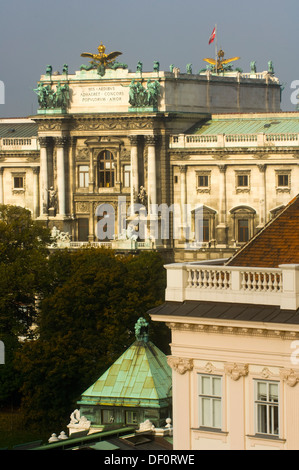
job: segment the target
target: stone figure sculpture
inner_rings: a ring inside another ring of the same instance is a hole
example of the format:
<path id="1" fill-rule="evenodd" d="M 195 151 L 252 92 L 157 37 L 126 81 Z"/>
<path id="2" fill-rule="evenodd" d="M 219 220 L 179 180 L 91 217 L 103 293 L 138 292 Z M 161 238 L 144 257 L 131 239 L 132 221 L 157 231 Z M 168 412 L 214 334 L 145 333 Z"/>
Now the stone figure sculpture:
<path id="1" fill-rule="evenodd" d="M 50 109 L 61 108 L 65 109 L 67 106 L 70 98 L 69 87 L 70 86 L 66 83 L 61 86 L 61 82 L 57 82 L 56 91 L 49 85 L 42 84 L 44 83 L 39 83 L 36 89 L 34 90 L 38 97 L 38 102 L 41 109 Z"/>
<path id="2" fill-rule="evenodd" d="M 151 80 L 147 80 L 147 88 L 143 87 L 140 81 L 132 80 L 130 85 L 129 96 L 129 102 L 132 107 L 145 107 L 150 106 L 157 107 L 158 99 L 160 91 L 160 85 L 158 81 L 151 82 Z"/>
<path id="3" fill-rule="evenodd" d="M 256 62 L 254 61 L 253 60 L 250 64 L 251 73 L 254 74 L 255 74 L 257 70 L 256 67 Z"/>

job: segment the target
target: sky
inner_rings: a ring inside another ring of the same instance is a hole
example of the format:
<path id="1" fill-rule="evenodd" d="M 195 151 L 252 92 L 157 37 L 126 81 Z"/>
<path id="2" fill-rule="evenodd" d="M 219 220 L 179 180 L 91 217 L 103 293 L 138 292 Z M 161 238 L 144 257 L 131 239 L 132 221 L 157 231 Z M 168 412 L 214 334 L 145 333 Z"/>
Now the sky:
<path id="1" fill-rule="evenodd" d="M 82 52 L 96 52 L 101 41 L 106 47 L 106 52 L 121 51 L 122 55 L 117 59 L 127 64 L 130 70 L 134 73 L 138 61 L 143 62 L 143 71 L 151 71 L 155 60 L 160 61 L 160 70 L 169 71 L 169 66 L 173 64 L 185 73 L 187 64 L 191 63 L 194 74 L 207 65 L 202 58 L 215 56 L 214 44 L 207 44 L 213 29 L 217 23 L 218 47 L 224 50 L 226 58 L 240 56 L 240 61 L 233 63 L 245 72 L 250 72 L 250 61 L 256 61 L 258 73 L 267 69 L 269 59 L 273 62 L 275 74 L 283 86 L 281 111 L 295 111 L 294 94 L 299 87 L 298 22 L 299 0 L 203 0 L 14 0 L 0 0 L 0 79 L 5 100 L 0 100 L 0 118 L 11 117 L 21 117 L 36 114 L 38 108 L 36 95 L 33 90 L 48 65 L 52 65 L 54 71 L 62 71 L 63 64 L 68 64 L 70 74 L 80 69 L 80 64 L 87 64 L 88 60 L 80 56 Z"/>

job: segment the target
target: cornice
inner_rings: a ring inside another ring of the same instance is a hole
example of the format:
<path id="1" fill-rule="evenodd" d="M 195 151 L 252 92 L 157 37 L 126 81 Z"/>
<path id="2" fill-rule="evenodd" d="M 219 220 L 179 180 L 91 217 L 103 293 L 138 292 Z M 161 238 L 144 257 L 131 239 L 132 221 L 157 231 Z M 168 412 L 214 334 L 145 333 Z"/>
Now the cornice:
<path id="1" fill-rule="evenodd" d="M 272 328 L 266 328 L 263 323 L 260 327 L 256 326 L 251 326 L 247 323 L 243 326 L 226 325 L 216 324 L 209 324 L 201 322 L 195 324 L 189 323 L 170 322 L 166 322 L 166 324 L 171 330 L 188 331 L 205 333 L 209 334 L 214 333 L 228 335 L 249 336 L 269 338 L 279 338 L 285 340 L 294 340 L 299 338 L 299 331 L 293 331 L 284 329 L 279 327 L 271 329 Z"/>

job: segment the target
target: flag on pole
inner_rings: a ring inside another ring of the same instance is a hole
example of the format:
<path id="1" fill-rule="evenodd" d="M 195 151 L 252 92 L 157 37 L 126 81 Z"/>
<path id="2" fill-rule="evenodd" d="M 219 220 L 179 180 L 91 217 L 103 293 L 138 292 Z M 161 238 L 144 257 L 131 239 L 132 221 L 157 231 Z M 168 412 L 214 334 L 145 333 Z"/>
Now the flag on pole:
<path id="1" fill-rule="evenodd" d="M 214 41 L 216 34 L 216 29 L 215 26 L 209 40 L 209 44 L 210 44 Z"/>

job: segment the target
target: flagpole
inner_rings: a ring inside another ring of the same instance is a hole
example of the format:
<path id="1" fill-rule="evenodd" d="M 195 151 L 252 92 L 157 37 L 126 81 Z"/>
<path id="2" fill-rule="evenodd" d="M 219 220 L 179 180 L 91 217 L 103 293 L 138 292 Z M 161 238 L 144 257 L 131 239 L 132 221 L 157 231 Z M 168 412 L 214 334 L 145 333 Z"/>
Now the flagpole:
<path id="1" fill-rule="evenodd" d="M 218 65 L 217 56 L 217 23 L 215 26 L 215 55 L 216 65 L 215 63 L 216 71 L 216 75 L 217 73 L 217 63 Z"/>

